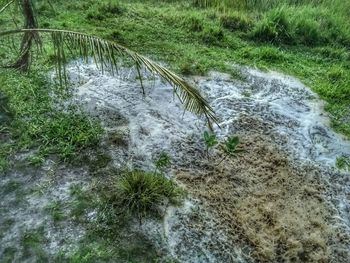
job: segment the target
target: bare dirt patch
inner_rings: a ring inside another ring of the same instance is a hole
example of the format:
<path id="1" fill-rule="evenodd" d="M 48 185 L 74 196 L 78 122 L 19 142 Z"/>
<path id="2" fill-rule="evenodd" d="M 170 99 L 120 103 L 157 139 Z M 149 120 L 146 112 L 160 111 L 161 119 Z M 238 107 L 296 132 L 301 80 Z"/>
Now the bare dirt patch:
<path id="1" fill-rule="evenodd" d="M 250 245 L 250 251 L 246 253 L 247 258 L 251 256 L 259 262 L 327 262 L 343 262 L 349 257 L 345 244 L 340 254 L 332 249 L 332 245 L 336 244 L 339 250 L 341 241 L 337 237 L 338 227 L 333 225 L 332 216 L 333 212 L 325 196 L 327 192 L 327 184 L 322 181 L 321 171 L 317 168 L 309 165 L 295 165 L 285 157 L 284 153 L 278 150 L 269 136 L 254 134 L 240 134 L 245 152 L 242 156 L 234 159 L 229 159 L 218 166 L 214 166 L 221 157 L 219 152 L 203 165 L 199 165 L 196 169 L 177 172 L 177 180 L 187 187 L 194 197 L 204 201 L 204 205 L 211 211 L 232 242 L 242 244 L 246 242 Z M 255 127 L 259 127 L 258 122 Z"/>

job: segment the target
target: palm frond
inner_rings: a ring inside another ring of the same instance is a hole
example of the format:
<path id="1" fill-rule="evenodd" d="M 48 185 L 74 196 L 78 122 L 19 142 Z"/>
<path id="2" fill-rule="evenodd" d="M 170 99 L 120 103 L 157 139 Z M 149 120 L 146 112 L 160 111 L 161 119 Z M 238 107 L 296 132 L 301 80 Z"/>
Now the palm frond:
<path id="1" fill-rule="evenodd" d="M 51 35 L 52 40 L 58 65 L 57 66 L 58 74 L 61 80 L 65 78 L 65 71 L 66 59 L 65 50 L 67 49 L 87 60 L 93 56 L 95 62 L 99 67 L 102 72 L 107 66 L 117 72 L 118 62 L 119 57 L 131 59 L 135 64 L 140 75 L 140 68 L 143 67 L 150 72 L 159 76 L 173 86 L 174 92 L 184 106 L 186 110 L 198 115 L 205 115 L 210 126 L 212 121 L 218 123 L 213 110 L 197 89 L 182 78 L 164 67 L 141 55 L 117 43 L 86 34 L 77 32 L 53 29 L 20 29 L 0 32 L 0 37 L 2 36 L 28 32 L 41 34 L 44 33 Z M 143 87 L 142 80 L 140 85 Z"/>
<path id="2" fill-rule="evenodd" d="M 15 2 L 15 0 L 11 0 L 7 2 L 0 10 L 0 14 L 4 11 L 14 2 Z"/>

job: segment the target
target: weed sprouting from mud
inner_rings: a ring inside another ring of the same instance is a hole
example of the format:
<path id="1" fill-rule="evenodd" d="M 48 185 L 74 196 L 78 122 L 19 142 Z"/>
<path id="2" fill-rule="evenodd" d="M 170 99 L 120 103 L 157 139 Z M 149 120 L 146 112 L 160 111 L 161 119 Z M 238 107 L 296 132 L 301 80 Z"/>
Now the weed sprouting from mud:
<path id="1" fill-rule="evenodd" d="M 209 150 L 213 148 L 214 146 L 218 144 L 218 141 L 216 135 L 214 133 L 210 133 L 207 131 L 205 131 L 203 135 L 205 146 L 206 144 L 206 150 L 208 161 L 209 159 Z"/>
<path id="2" fill-rule="evenodd" d="M 159 156 L 154 162 L 156 168 L 154 173 L 158 172 L 156 171 L 161 171 L 161 172 L 171 164 L 171 159 L 169 155 L 165 152 L 161 152 Z"/>

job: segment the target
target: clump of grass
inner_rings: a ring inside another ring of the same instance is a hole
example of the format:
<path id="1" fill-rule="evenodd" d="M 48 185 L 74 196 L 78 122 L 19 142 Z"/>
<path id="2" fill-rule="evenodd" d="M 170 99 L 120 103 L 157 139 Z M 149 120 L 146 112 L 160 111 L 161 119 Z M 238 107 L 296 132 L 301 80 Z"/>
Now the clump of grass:
<path id="1" fill-rule="evenodd" d="M 203 23 L 203 19 L 201 16 L 194 14 L 193 15 L 187 16 L 182 19 L 182 23 L 184 27 L 188 28 L 190 31 L 195 32 L 199 32 L 203 31 L 204 27 Z"/>
<path id="2" fill-rule="evenodd" d="M 318 47 L 314 48 L 314 51 L 318 54 L 320 54 L 322 58 L 329 60 L 334 60 L 345 61 L 349 59 L 349 55 L 346 50 L 345 48 L 327 47 L 327 46 L 325 47 Z"/>
<path id="3" fill-rule="evenodd" d="M 258 23 L 256 25 L 253 29 L 251 34 L 252 38 L 258 40 L 268 42 L 286 43 L 291 40 L 290 27 L 290 22 L 287 14 L 284 8 L 276 8 L 266 14 L 262 20 Z"/>
<path id="4" fill-rule="evenodd" d="M 225 36 L 224 32 L 221 27 L 215 26 L 209 26 L 211 27 L 207 27 L 200 33 L 200 37 L 204 44 L 211 46 L 219 46 L 223 43 Z"/>
<path id="5" fill-rule="evenodd" d="M 279 63 L 285 61 L 286 59 L 283 52 L 278 48 L 273 46 L 263 46 L 256 49 L 249 49 L 242 50 L 242 57 L 244 57 L 257 61 L 261 61 L 269 63 Z"/>
<path id="6" fill-rule="evenodd" d="M 350 41 L 350 37 L 348 29 L 343 25 L 344 21 L 340 18 L 336 18 L 323 8 L 317 8 L 305 5 L 300 7 L 286 6 L 277 7 L 266 13 L 260 21 L 255 25 L 250 34 L 251 37 L 256 40 L 265 42 L 280 43 L 290 45 L 300 44 L 310 46 L 319 45 L 334 44 L 334 43 L 346 46 Z"/>
<path id="7" fill-rule="evenodd" d="M 336 66 L 330 69 L 327 75 L 328 80 L 332 83 L 336 83 L 340 81 L 344 78 L 345 73 L 342 67 Z"/>
<path id="8" fill-rule="evenodd" d="M 131 212 L 137 215 L 140 221 L 144 217 L 154 213 L 159 214 L 159 206 L 165 203 L 173 204 L 177 204 L 181 201 L 182 191 L 174 182 L 166 178 L 160 174 L 144 172 L 145 171 L 131 171 L 123 175 L 118 181 L 115 186 L 116 187 L 115 192 L 116 196 L 113 197 L 120 200 L 122 205 L 126 207 Z"/>
<path id="9" fill-rule="evenodd" d="M 245 32 L 249 30 L 253 26 L 253 22 L 249 17 L 242 13 L 234 12 L 228 12 L 230 13 L 222 14 L 220 17 L 220 21 L 222 26 L 230 31 L 241 31 Z"/>
<path id="10" fill-rule="evenodd" d="M 63 220 L 65 217 L 65 215 L 63 209 L 64 207 L 62 201 L 58 200 L 59 201 L 54 201 L 50 203 L 50 204 L 45 207 L 45 209 L 51 216 L 54 223 L 56 223 Z"/>
<path id="11" fill-rule="evenodd" d="M 124 11 L 125 13 L 125 8 L 122 6 L 121 6 L 119 2 L 113 2 L 111 1 L 107 3 L 103 3 L 101 6 L 100 4 L 98 9 L 100 13 L 107 15 L 115 15 L 113 16 L 119 15 L 123 15 Z"/>
<path id="12" fill-rule="evenodd" d="M 87 19 L 90 20 L 94 20 L 101 21 L 107 19 L 108 17 L 119 16 L 123 15 L 125 11 L 124 7 L 122 7 L 119 3 L 115 3 L 109 2 L 107 3 L 103 3 L 98 5 L 97 9 L 95 8 L 90 11 L 86 16 Z"/>
<path id="13" fill-rule="evenodd" d="M 104 180 L 97 179 L 96 183 L 84 188 L 80 185 L 73 185 L 70 190 L 72 198 L 72 202 L 68 204 L 71 209 L 70 215 L 76 223 L 83 223 L 86 227 L 87 231 L 86 235 L 79 243 L 79 247 L 70 254 L 64 253 L 58 253 L 56 260 L 58 262 L 116 262 L 158 262 L 155 260 L 161 256 L 148 238 L 138 231 L 134 231 L 132 218 L 133 214 L 129 213 L 127 207 L 120 198 L 120 193 L 117 186 L 120 180 L 121 172 L 114 169 L 104 171 Z"/>

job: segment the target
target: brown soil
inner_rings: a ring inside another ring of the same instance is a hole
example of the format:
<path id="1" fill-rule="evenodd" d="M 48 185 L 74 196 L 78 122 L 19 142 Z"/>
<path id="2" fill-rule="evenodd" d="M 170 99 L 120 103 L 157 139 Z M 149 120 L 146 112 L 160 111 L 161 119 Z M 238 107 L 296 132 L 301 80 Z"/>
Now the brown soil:
<path id="1" fill-rule="evenodd" d="M 287 159 L 283 153 L 277 150 L 272 139 L 267 135 L 260 135 L 253 133 L 240 136 L 245 152 L 236 158 L 224 161 L 218 166 L 214 165 L 222 158 L 222 152 L 216 152 L 210 161 L 197 161 L 196 164 L 203 163 L 194 169 L 178 171 L 176 177 L 178 181 L 186 187 L 193 197 L 203 201 L 204 205 L 211 211 L 232 242 L 243 244 L 249 244 L 252 258 L 259 262 L 331 262 L 342 262 L 333 252 L 332 246 L 338 242 L 336 236 L 338 229 L 333 224 L 331 220 L 333 213 L 325 197 L 327 191 L 325 183 L 321 181 L 321 172 L 317 167 L 297 165 Z"/>

